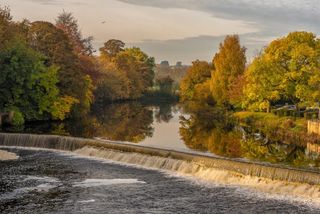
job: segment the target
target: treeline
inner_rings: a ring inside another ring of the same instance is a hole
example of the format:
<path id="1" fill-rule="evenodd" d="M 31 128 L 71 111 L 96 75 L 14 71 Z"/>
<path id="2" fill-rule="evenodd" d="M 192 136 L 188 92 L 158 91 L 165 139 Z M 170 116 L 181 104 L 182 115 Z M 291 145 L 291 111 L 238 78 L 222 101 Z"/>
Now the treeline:
<path id="1" fill-rule="evenodd" d="M 320 41 L 315 34 L 307 32 L 292 32 L 287 36 L 274 40 L 255 57 L 252 63 L 248 64 L 245 56 L 246 48 L 241 45 L 238 35 L 227 36 L 224 41 L 220 46 L 211 63 L 203 61 L 194 61 L 192 66 L 182 81 L 180 89 L 180 94 L 182 101 L 194 101 L 206 105 L 216 105 L 225 107 L 229 109 L 242 109 L 254 111 L 264 111 L 269 112 L 272 106 L 289 104 L 296 105 L 297 111 L 301 106 L 308 107 L 314 107 L 319 105 L 320 97 Z"/>
<path id="2" fill-rule="evenodd" d="M 0 112 L 14 112 L 13 124 L 17 125 L 22 124 L 25 120 L 29 121 L 38 120 L 62 120 L 69 117 L 78 117 L 89 112 L 92 103 L 104 103 L 119 100 L 136 99 L 142 96 L 153 84 L 155 60 L 137 48 L 125 48 L 125 44 L 118 40 L 108 40 L 100 50 L 100 56 L 95 56 L 91 37 L 86 38 L 82 36 L 78 23 L 71 13 L 63 12 L 56 18 L 55 23 L 40 21 L 31 22 L 27 20 L 20 22 L 13 21 L 8 7 L 0 7 Z"/>

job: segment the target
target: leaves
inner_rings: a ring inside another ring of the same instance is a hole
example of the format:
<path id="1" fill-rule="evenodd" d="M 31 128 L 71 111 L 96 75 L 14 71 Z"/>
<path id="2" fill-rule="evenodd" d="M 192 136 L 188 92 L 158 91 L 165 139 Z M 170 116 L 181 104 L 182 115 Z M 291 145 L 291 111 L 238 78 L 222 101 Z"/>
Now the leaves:
<path id="1" fill-rule="evenodd" d="M 219 52 L 214 56 L 213 62 L 215 69 L 212 75 L 211 89 L 213 96 L 217 103 L 221 105 L 225 105 L 230 104 L 231 100 L 236 102 L 235 92 L 231 96 L 230 92 L 234 91 L 237 86 L 237 81 L 241 78 L 240 76 L 244 73 L 246 61 L 246 57 L 245 54 L 246 48 L 240 46 L 240 41 L 238 35 L 232 35 L 225 38 L 224 42 L 220 44 Z"/>
<path id="2" fill-rule="evenodd" d="M 250 109 L 255 110 L 265 110 L 269 108 L 272 103 L 279 102 L 290 102 L 294 104 L 300 104 L 313 105 L 320 99 L 318 91 L 319 91 L 320 83 L 319 41 L 314 34 L 305 32 L 293 32 L 286 37 L 275 40 L 266 48 L 262 55 L 257 57 L 245 73 L 247 84 L 244 90 L 246 98 L 243 104 Z"/>
<path id="3" fill-rule="evenodd" d="M 208 63 L 204 61 L 201 61 L 197 60 L 193 62 L 192 61 L 192 66 L 188 69 L 187 73 L 183 79 L 182 80 L 180 86 L 180 96 L 182 101 L 195 100 L 196 98 L 196 93 L 199 93 L 195 90 L 200 90 L 200 88 L 202 87 L 198 86 L 204 83 L 211 78 L 211 72 L 212 66 Z"/>

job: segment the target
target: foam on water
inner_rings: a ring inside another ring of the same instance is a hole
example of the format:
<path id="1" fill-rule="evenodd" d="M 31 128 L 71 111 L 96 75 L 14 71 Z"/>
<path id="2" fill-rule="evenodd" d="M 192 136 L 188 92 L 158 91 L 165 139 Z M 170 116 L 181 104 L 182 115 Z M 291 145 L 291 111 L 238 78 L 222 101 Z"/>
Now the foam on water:
<path id="1" fill-rule="evenodd" d="M 100 158 L 126 164 L 139 166 L 144 168 L 162 170 L 174 172 L 174 174 L 179 176 L 197 178 L 203 181 L 212 182 L 219 185 L 238 186 L 247 188 L 258 191 L 275 195 L 282 198 L 294 198 L 298 200 L 308 201 L 314 204 L 320 205 L 320 186 L 300 183 L 289 182 L 273 180 L 265 178 L 245 175 L 231 171 L 212 168 L 207 167 L 195 162 L 190 162 L 168 158 L 145 155 L 137 153 L 126 153 L 113 150 L 101 149 L 90 147 L 85 147 L 75 151 L 76 154 L 89 157 Z"/>
<path id="2" fill-rule="evenodd" d="M 18 156 L 14 153 L 9 152 L 1 150 L 0 151 L 0 161 L 9 160 L 15 160 L 19 158 L 19 156 Z"/>
<path id="3" fill-rule="evenodd" d="M 96 201 L 93 199 L 89 199 L 91 200 L 86 200 L 78 201 L 78 203 L 85 203 L 83 204 L 88 203 L 93 203 Z"/>
<path id="4" fill-rule="evenodd" d="M 263 163 L 254 163 L 242 160 L 237 160 L 225 158 L 218 158 L 199 155 L 195 155 L 187 153 L 155 148 L 130 145 L 124 145 L 117 143 L 111 143 L 94 140 L 79 138 L 48 135 L 16 134 L 12 134 L 0 133 L 0 145 L 5 146 L 32 147 L 50 149 L 62 151 L 69 151 L 61 154 L 67 154 L 70 152 L 87 157 L 100 158 L 118 163 L 126 164 L 173 173 L 179 176 L 195 178 L 217 184 L 248 188 L 262 192 L 289 198 L 289 196 L 303 198 L 304 201 L 310 201 L 320 203 L 320 173 L 306 169 L 299 169 Z"/>
<path id="5" fill-rule="evenodd" d="M 55 183 L 59 182 L 59 179 L 52 177 L 48 177 L 44 176 L 46 177 L 31 176 L 27 176 L 24 180 L 24 181 L 28 181 L 33 180 L 45 182 L 51 183 Z"/>
<path id="6" fill-rule="evenodd" d="M 21 197 L 25 196 L 23 195 L 32 192 L 47 192 L 51 190 L 52 189 L 57 187 L 57 185 L 50 184 L 48 183 L 43 183 L 45 184 L 36 185 L 38 186 L 28 187 L 20 188 L 16 189 L 11 192 L 0 195 L 0 200 L 4 200 L 15 199 Z"/>
<path id="7" fill-rule="evenodd" d="M 74 183 L 73 187 L 91 187 L 104 186 L 120 184 L 132 184 L 139 183 L 144 184 L 145 182 L 137 180 L 138 179 L 87 179 L 81 182 L 78 182 Z"/>

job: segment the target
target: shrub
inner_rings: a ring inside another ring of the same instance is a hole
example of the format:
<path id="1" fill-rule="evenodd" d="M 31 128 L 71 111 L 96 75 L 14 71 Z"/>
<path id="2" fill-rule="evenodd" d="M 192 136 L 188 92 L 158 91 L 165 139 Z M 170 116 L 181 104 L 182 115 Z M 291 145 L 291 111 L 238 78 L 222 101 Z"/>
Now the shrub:
<path id="1" fill-rule="evenodd" d="M 13 126 L 22 126 L 24 123 L 25 122 L 23 114 L 19 111 L 12 111 L 14 112 L 12 120 L 12 122 L 11 122 Z"/>

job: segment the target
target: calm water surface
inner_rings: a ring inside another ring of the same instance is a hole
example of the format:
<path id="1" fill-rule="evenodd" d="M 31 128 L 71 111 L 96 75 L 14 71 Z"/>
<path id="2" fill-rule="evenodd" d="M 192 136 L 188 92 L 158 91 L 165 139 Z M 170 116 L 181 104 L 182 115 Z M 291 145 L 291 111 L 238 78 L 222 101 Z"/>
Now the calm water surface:
<path id="1" fill-rule="evenodd" d="M 91 138 L 96 138 L 141 145 L 175 150 L 202 153 L 221 156 L 231 158 L 243 158 L 254 161 L 260 161 L 300 168 L 310 168 L 314 170 L 319 170 L 320 165 L 319 146 L 314 144 L 307 143 L 303 145 L 286 144 L 279 142 L 274 142 L 270 141 L 267 143 L 256 133 L 246 134 L 246 138 L 253 139 L 248 141 L 243 141 L 245 131 L 225 119 L 220 112 L 214 110 L 202 109 L 195 111 L 188 110 L 183 106 L 175 104 L 166 103 L 158 104 L 150 104 L 135 102 L 115 104 L 95 109 L 92 114 L 80 118 L 80 119 L 63 123 L 31 123 L 20 129 L 16 130 L 4 129 L 5 132 L 22 132 L 44 134 L 53 134 Z"/>

